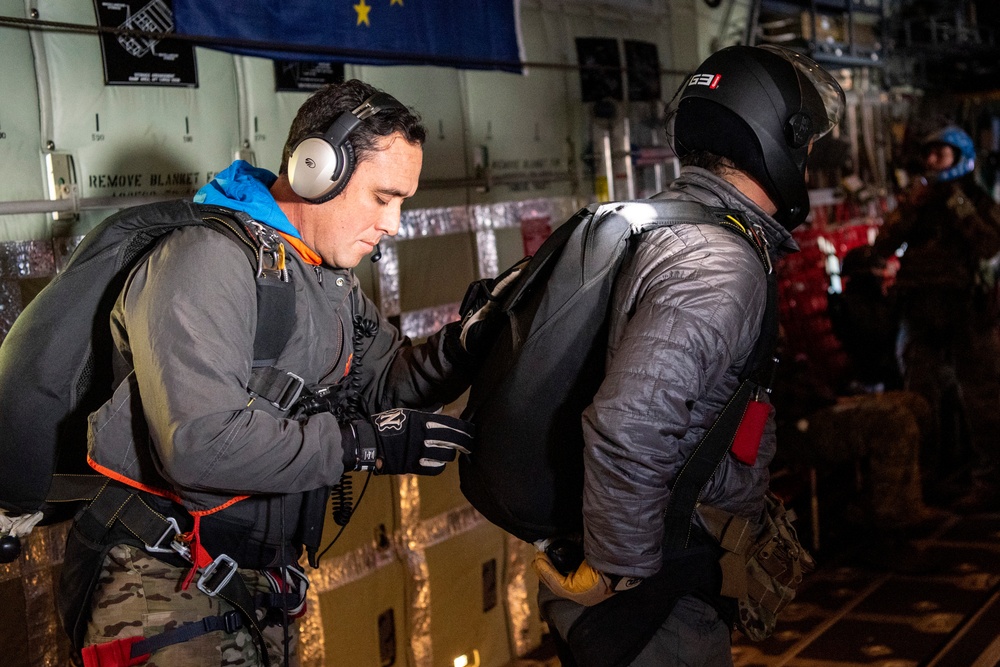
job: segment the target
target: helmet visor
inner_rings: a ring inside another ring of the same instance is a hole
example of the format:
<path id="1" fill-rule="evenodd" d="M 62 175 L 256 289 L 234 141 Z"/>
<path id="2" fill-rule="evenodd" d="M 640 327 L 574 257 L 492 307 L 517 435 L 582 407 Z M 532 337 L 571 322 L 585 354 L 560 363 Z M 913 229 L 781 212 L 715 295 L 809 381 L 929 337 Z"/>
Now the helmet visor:
<path id="1" fill-rule="evenodd" d="M 816 139 L 825 135 L 842 120 L 845 108 L 845 96 L 842 88 L 835 78 L 812 59 L 789 49 L 773 45 L 763 45 L 758 47 L 780 56 L 794 66 L 800 89 L 800 97 L 803 110 L 809 114 L 813 124 L 812 129 Z"/>

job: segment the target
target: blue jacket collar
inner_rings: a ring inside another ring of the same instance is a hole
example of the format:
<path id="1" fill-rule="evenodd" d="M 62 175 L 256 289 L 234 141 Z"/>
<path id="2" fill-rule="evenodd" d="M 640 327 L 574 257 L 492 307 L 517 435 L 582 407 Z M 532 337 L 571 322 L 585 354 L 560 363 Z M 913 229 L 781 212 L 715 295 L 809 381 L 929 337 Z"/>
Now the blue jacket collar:
<path id="1" fill-rule="evenodd" d="M 277 204 L 269 190 L 277 178 L 271 171 L 255 167 L 242 160 L 236 160 L 210 182 L 198 190 L 194 197 L 194 202 L 221 206 L 245 212 L 254 219 L 292 237 L 301 238 L 299 232 L 291 223 Z"/>

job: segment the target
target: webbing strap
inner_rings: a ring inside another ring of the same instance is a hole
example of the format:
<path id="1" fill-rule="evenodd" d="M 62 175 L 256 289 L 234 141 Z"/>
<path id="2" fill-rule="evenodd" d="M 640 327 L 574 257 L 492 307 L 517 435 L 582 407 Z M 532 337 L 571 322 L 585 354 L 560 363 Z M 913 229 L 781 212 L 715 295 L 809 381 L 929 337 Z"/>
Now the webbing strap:
<path id="1" fill-rule="evenodd" d="M 242 577 L 237 574 L 228 581 L 216 595 L 225 600 L 240 613 L 245 621 L 249 621 L 248 629 L 254 641 L 261 659 L 262 667 L 271 667 L 266 643 L 256 616 L 253 601 Z"/>
<path id="2" fill-rule="evenodd" d="M 121 524 L 141 541 L 147 544 L 155 544 L 169 526 L 167 518 L 148 507 L 133 490 L 117 482 L 107 480 L 106 486 L 92 501 L 86 511 L 103 526 L 109 530 L 118 519 L 124 519 Z"/>
<path id="3" fill-rule="evenodd" d="M 744 518 L 709 505 L 697 505 L 697 511 L 708 528 L 708 532 L 719 544 L 724 551 L 719 561 L 722 572 L 722 582 L 721 595 L 738 599 L 745 597 L 748 589 L 748 580 L 746 563 L 749 551 L 754 541 L 754 524 Z"/>
<path id="4" fill-rule="evenodd" d="M 199 621 L 188 623 L 152 636 L 131 645 L 130 654 L 132 658 L 149 655 L 168 646 L 184 642 L 214 631 L 224 631 L 231 634 L 243 627 L 243 621 L 238 611 L 229 611 L 221 615 L 208 616 Z"/>
<path id="5" fill-rule="evenodd" d="M 668 552 L 687 548 L 691 529 L 691 521 L 698 497 L 704 485 L 716 470 L 722 457 L 729 448 L 750 399 L 752 384 L 750 380 L 744 380 L 687 460 L 675 479 L 668 504 L 664 512 L 664 528 L 663 545 Z"/>
<path id="6" fill-rule="evenodd" d="M 725 551 L 739 555 L 745 556 L 754 540 L 754 526 L 749 520 L 709 505 L 702 504 L 697 507 L 698 514 L 705 520 L 708 531 Z"/>
<path id="7" fill-rule="evenodd" d="M 85 667 L 132 667 L 146 662 L 153 653 L 166 647 L 187 641 L 211 632 L 218 631 L 233 633 L 244 626 L 238 611 L 229 611 L 222 615 L 207 616 L 199 621 L 188 623 L 162 632 L 147 638 L 139 637 L 130 637 L 84 647 L 81 652 Z"/>
<path id="8" fill-rule="evenodd" d="M 298 400 L 302 393 L 305 385 L 304 380 L 299 376 L 272 366 L 253 368 L 247 387 L 249 393 L 253 396 L 259 396 L 267 400 L 278 409 L 285 411 L 289 410 Z"/>
<path id="9" fill-rule="evenodd" d="M 773 355 L 777 337 L 777 287 L 775 274 L 771 272 L 767 277 L 767 301 L 757 341 L 740 376 L 741 384 L 683 466 L 674 481 L 667 507 L 664 511 L 664 530 L 663 545 L 666 552 L 687 548 L 695 507 L 702 490 L 717 469 L 726 453 L 730 448 L 754 389 L 767 382 L 762 376 L 773 373 L 775 363 Z"/>
<path id="10" fill-rule="evenodd" d="M 257 308 L 257 322 L 254 340 L 254 367 L 269 366 L 274 364 L 291 336 L 295 323 L 295 287 L 293 282 L 278 280 L 264 275 L 256 280 Z"/>
<path id="11" fill-rule="evenodd" d="M 46 502 L 63 502 L 86 501 L 94 499 L 110 480 L 106 476 L 98 474 L 67 474 L 57 473 L 52 476 L 50 488 L 46 496 Z"/>
<path id="12" fill-rule="evenodd" d="M 282 264 L 279 268 L 265 266 L 268 253 L 277 250 L 271 246 L 281 246 L 280 239 L 242 212 L 221 207 L 203 205 L 198 208 L 202 213 L 202 223 L 232 239 L 246 253 L 255 274 L 257 304 L 257 322 L 254 339 L 253 373 L 248 389 L 252 394 L 263 397 L 280 409 L 287 410 L 298 396 L 301 389 L 301 379 L 296 393 L 291 394 L 287 376 L 280 383 L 273 379 L 278 375 L 284 375 L 283 371 L 272 367 L 291 335 L 295 322 L 295 286 L 288 271 L 284 267 L 284 249 L 278 248 Z M 262 381 L 258 374 L 260 370 L 268 371 L 267 379 Z"/>
<path id="13" fill-rule="evenodd" d="M 141 636 L 125 638 L 103 643 L 82 647 L 81 656 L 84 667 L 130 667 L 141 664 L 147 660 L 149 656 L 140 656 L 134 659 L 131 655 L 131 647 L 142 640 Z"/>

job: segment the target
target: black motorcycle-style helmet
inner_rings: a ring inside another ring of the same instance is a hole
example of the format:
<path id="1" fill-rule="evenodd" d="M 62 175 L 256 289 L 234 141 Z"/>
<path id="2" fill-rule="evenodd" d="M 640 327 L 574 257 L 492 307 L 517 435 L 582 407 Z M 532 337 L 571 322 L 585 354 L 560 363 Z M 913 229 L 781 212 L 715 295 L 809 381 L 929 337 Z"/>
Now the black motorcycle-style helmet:
<path id="1" fill-rule="evenodd" d="M 803 222 L 809 211 L 808 193 L 804 176 L 810 143 L 830 131 L 842 118 L 845 105 L 844 93 L 837 81 L 816 62 L 796 52 L 777 46 L 735 46 L 722 49 L 706 59 L 684 85 L 674 123 L 674 149 L 679 158 L 694 152 L 705 151 L 727 158 L 760 183 L 777 207 L 776 220 L 790 230 Z"/>

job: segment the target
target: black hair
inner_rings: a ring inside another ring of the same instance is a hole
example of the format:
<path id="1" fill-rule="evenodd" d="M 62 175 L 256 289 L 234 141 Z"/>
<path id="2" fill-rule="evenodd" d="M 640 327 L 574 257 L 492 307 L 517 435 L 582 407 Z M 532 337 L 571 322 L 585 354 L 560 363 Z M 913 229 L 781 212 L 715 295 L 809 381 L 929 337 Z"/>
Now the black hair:
<path id="1" fill-rule="evenodd" d="M 683 155 L 679 157 L 679 161 L 682 166 L 689 166 L 701 168 L 721 177 L 726 173 L 739 169 L 730 158 L 707 150 L 695 149 L 693 150 L 682 150 Z M 665 113 L 664 128 L 669 144 L 677 149 L 677 137 L 672 131 L 679 110 L 675 104 Z M 677 93 L 673 96 L 676 100 Z M 672 106 L 674 100 L 670 100 Z"/>
<path id="2" fill-rule="evenodd" d="M 670 113 L 674 129 L 673 144 L 682 165 L 700 167 L 720 176 L 732 171 L 743 171 L 759 181 L 757 174 L 764 170 L 760 145 L 752 131 L 736 114 L 714 103 L 696 99 L 683 101 L 683 110 L 680 105 Z M 769 197 L 776 201 L 777 193 L 765 187 Z M 720 128 L 726 128 L 725 136 L 717 136 Z"/>
<path id="3" fill-rule="evenodd" d="M 290 127 L 283 151 L 279 173 L 286 173 L 288 161 L 295 146 L 308 135 L 325 132 L 341 114 L 348 113 L 359 106 L 365 100 L 382 91 L 357 79 L 353 79 L 339 84 L 331 84 L 317 90 L 300 107 Z M 399 132 L 408 143 L 422 145 L 426 139 L 426 131 L 418 114 L 403 105 L 387 107 L 366 119 L 350 133 L 349 138 L 357 163 L 362 162 L 376 150 L 376 143 L 380 138 Z"/>
<path id="4" fill-rule="evenodd" d="M 707 170 L 718 176 L 724 175 L 725 173 L 738 170 L 730 159 L 713 153 L 708 151 L 697 151 L 686 154 L 680 159 L 680 165 L 698 167 Z"/>

